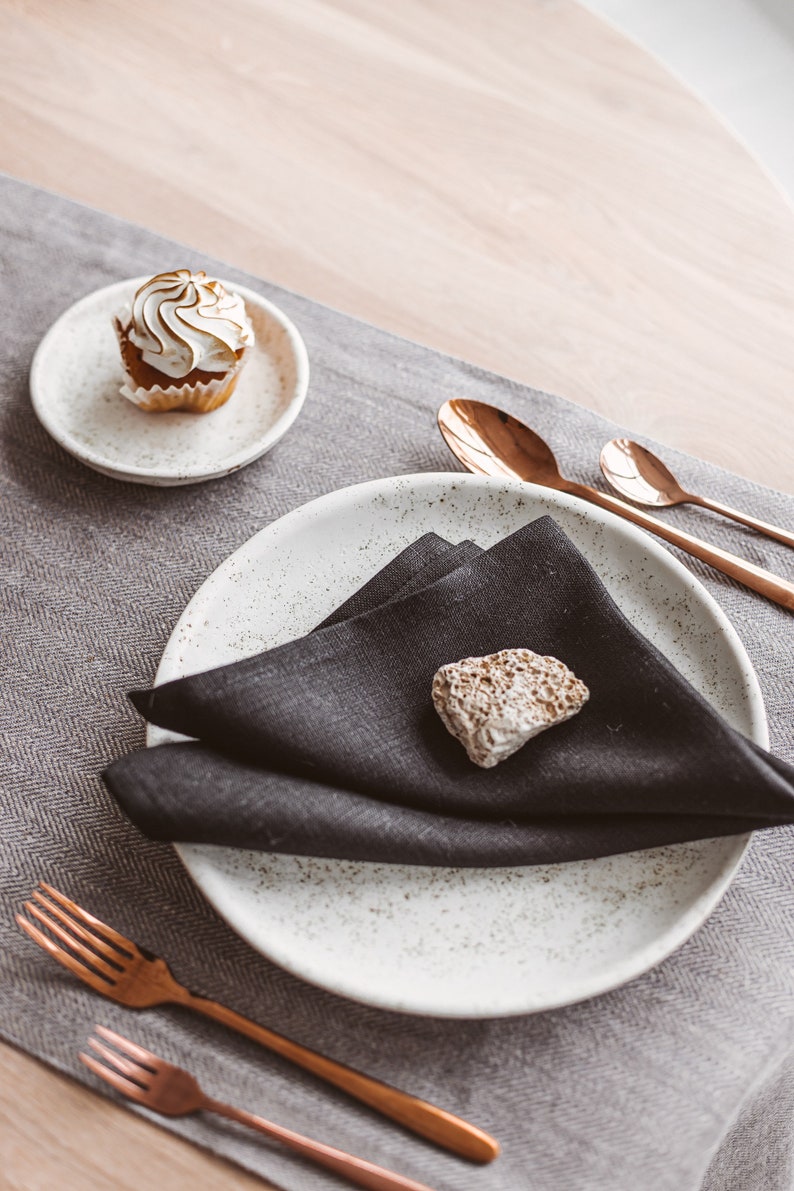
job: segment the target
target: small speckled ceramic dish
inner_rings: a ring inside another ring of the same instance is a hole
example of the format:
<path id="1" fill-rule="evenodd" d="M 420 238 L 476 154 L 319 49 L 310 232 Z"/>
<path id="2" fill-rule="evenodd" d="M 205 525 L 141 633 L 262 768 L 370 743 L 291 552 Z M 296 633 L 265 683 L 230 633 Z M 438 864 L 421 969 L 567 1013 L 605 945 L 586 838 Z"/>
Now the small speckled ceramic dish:
<path id="1" fill-rule="evenodd" d="M 190 874 L 214 906 L 250 944 L 295 974 L 342 995 L 390 1009 L 437 1016 L 488 1017 L 543 1010 L 590 997 L 621 984 L 663 960 L 706 919 L 726 889 L 744 853 L 748 836 L 677 845 L 590 861 L 536 867 L 457 870 L 303 858 L 193 845 L 177 849 Z M 766 747 L 766 722 L 760 691 L 748 657 L 727 618 L 694 577 L 660 544 L 632 525 L 569 496 L 519 482 L 455 474 L 424 474 L 383 480 L 342 490 L 311 502 L 258 533 L 225 561 L 197 592 L 173 632 L 157 673 L 157 683 L 239 659 L 307 632 L 402 548 L 431 529 L 455 542 L 468 537 L 485 547 L 543 513 L 552 515 L 591 562 L 624 612 L 736 728 Z M 161 743 L 168 735 L 152 727 L 148 743 Z"/>
<path id="2" fill-rule="evenodd" d="M 124 377 L 112 319 L 132 298 L 146 277 L 125 280 L 89 294 L 64 312 L 43 338 L 32 362 L 30 384 L 33 405 L 39 420 L 60 445 L 88 466 L 118 480 L 162 486 L 189 484 L 223 476 L 254 461 L 272 448 L 290 427 L 300 411 L 308 388 L 309 367 L 305 346 L 295 326 L 279 309 L 249 288 L 225 282 L 226 287 L 242 296 L 255 331 L 256 345 L 249 354 L 234 393 L 226 404 L 207 415 L 184 412 L 146 413 L 119 393 Z"/>

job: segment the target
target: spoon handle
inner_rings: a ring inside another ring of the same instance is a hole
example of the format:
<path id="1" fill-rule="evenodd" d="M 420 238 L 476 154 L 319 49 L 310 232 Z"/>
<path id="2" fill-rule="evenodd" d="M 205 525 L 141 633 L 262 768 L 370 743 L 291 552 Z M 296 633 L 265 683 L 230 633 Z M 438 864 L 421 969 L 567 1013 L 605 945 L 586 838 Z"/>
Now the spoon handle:
<path id="1" fill-rule="evenodd" d="M 617 498 L 585 485 L 565 480 L 563 490 L 617 514 L 660 537 L 789 610 L 794 611 L 794 584 L 775 575 L 722 549 L 675 528 L 637 509 Z"/>
<path id="2" fill-rule="evenodd" d="M 719 502 L 705 497 L 690 495 L 689 501 L 712 511 L 730 518 L 754 530 L 779 541 L 794 548 L 794 532 L 777 527 L 734 509 Z"/>

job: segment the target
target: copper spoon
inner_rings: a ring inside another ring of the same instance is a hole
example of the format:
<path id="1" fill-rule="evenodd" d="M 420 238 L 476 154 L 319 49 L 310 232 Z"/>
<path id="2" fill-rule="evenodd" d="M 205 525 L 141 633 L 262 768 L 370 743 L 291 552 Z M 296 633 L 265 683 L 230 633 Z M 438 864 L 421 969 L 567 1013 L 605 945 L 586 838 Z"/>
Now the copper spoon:
<path id="1" fill-rule="evenodd" d="M 618 499 L 586 485 L 565 479 L 560 473 L 555 457 L 543 439 L 519 420 L 489 404 L 472 400 L 454 399 L 444 403 L 438 412 L 438 422 L 442 435 L 455 456 L 473 473 L 519 479 L 574 495 L 619 515 L 689 553 L 789 610 L 794 611 L 794 584 L 732 554 L 662 522 Z"/>
<path id="2" fill-rule="evenodd" d="M 748 527 L 794 548 L 794 533 L 771 525 L 709 498 L 687 492 L 678 482 L 664 463 L 648 449 L 626 438 L 615 438 L 606 444 L 600 454 L 601 469 L 609 484 L 623 496 L 638 504 L 659 508 L 692 503 L 728 517 Z"/>

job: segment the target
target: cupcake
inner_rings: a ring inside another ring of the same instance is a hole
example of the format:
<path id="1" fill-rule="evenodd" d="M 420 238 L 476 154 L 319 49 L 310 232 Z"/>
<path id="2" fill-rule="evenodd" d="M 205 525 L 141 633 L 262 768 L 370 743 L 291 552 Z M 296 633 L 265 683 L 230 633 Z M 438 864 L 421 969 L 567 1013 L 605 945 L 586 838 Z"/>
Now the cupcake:
<path id="1" fill-rule="evenodd" d="M 219 281 L 208 278 L 203 271 L 192 273 L 187 268 L 157 275 L 138 288 L 131 307 L 114 320 L 126 377 L 121 393 L 141 409 L 148 411 L 186 410 L 206 413 L 224 404 L 233 393 L 248 350 L 254 345 L 254 333 L 241 297 L 227 292 Z"/>

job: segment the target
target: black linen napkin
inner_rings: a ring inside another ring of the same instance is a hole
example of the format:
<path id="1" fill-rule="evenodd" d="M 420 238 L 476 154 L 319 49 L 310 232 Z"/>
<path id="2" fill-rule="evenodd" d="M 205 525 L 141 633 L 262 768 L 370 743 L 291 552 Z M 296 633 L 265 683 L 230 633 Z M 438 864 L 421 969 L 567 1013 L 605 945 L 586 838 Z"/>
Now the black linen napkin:
<path id="1" fill-rule="evenodd" d="M 309 636 L 236 663 L 132 695 L 136 707 L 153 722 L 199 740 L 160 747 L 122 757 L 105 772 L 106 782 L 130 818 L 152 837 L 185 842 L 209 842 L 281 852 L 408 863 L 482 866 L 563 861 L 794 822 L 794 771 L 731 729 L 621 613 L 589 564 L 551 519 L 545 516 L 483 552 L 469 542 L 454 547 L 433 535 L 419 539 Z M 445 662 L 520 646 L 559 657 L 590 687 L 591 699 L 578 716 L 534 739 L 496 769 L 479 770 L 442 725 L 429 696 L 434 672 Z"/>

